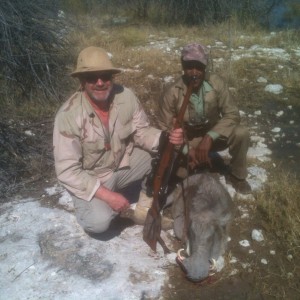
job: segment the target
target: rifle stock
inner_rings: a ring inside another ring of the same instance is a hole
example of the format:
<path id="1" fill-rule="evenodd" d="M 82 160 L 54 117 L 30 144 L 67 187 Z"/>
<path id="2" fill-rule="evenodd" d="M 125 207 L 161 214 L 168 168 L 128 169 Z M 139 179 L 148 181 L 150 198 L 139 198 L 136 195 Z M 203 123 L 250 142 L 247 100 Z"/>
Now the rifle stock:
<path id="1" fill-rule="evenodd" d="M 145 223 L 143 230 L 143 240 L 149 245 L 152 250 L 156 252 L 156 246 L 158 241 L 163 249 L 165 253 L 170 252 L 160 235 L 161 233 L 161 216 L 160 212 L 164 205 L 166 200 L 167 192 L 168 181 L 169 177 L 167 172 L 172 162 L 174 155 L 174 144 L 168 142 L 162 154 L 153 182 L 153 200 L 151 208 L 148 211 Z M 193 89 L 194 78 L 190 82 L 181 107 L 179 112 L 175 120 L 174 127 L 172 128 L 176 129 L 182 127 L 183 120 L 186 109 Z"/>

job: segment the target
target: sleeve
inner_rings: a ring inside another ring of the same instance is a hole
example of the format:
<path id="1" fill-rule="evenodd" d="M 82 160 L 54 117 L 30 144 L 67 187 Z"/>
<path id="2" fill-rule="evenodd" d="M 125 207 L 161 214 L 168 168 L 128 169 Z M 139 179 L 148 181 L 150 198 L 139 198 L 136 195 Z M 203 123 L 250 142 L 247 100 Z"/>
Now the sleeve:
<path id="1" fill-rule="evenodd" d="M 176 98 L 173 86 L 169 87 L 171 88 L 166 89 L 163 95 L 160 100 L 159 105 L 157 119 L 159 127 L 163 130 L 171 130 L 173 126 L 173 119 L 177 114 L 176 106 L 175 103 L 178 102 L 178 98 L 177 100 Z"/>
<path id="2" fill-rule="evenodd" d="M 210 129 L 210 131 L 223 136 L 228 137 L 231 133 L 235 126 L 240 123 L 240 118 L 239 111 L 237 107 L 234 102 L 232 95 L 231 95 L 227 86 L 222 78 L 213 74 L 211 83 L 216 91 L 218 99 L 218 109 L 220 113 L 221 117 L 217 124 Z"/>
<path id="3" fill-rule="evenodd" d="M 142 148 L 149 151 L 154 151 L 157 149 L 159 142 L 159 138 L 161 134 L 161 130 L 155 128 L 151 126 L 148 118 L 140 102 L 137 97 L 133 93 L 133 105 L 134 103 L 133 112 L 133 126 L 135 130 L 134 138 L 135 144 L 139 145 Z"/>
<path id="4" fill-rule="evenodd" d="M 82 148 L 80 140 L 80 130 L 74 118 L 60 110 L 56 116 L 54 125 L 53 138 L 54 152 L 55 168 L 58 180 L 70 193 L 81 199 L 89 201 L 92 199 L 96 191 L 100 185 L 100 180 L 97 178 L 89 174 L 83 169 L 82 160 L 83 153 L 82 152 Z"/>

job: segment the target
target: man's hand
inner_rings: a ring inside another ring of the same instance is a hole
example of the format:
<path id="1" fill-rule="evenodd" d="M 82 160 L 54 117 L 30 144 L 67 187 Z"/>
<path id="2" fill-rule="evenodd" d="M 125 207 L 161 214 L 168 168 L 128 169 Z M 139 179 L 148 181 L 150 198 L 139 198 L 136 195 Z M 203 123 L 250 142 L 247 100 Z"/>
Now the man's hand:
<path id="1" fill-rule="evenodd" d="M 108 204 L 114 211 L 119 212 L 126 210 L 129 206 L 130 205 L 128 201 L 122 194 L 115 192 L 112 191 L 102 186 L 101 185 L 97 191 L 96 190 L 95 196 Z"/>
<path id="2" fill-rule="evenodd" d="M 199 164 L 208 164 L 212 168 L 211 161 L 208 154 L 211 149 L 213 142 L 212 138 L 208 135 L 205 135 L 200 142 L 195 150 L 195 155 L 197 160 Z"/>
<path id="3" fill-rule="evenodd" d="M 199 161 L 198 161 L 196 156 L 196 152 L 195 148 L 190 148 L 189 151 L 188 155 L 189 157 L 189 163 L 188 163 L 190 168 L 193 170 L 198 164 L 199 166 Z"/>
<path id="4" fill-rule="evenodd" d="M 176 128 L 178 129 L 174 129 L 170 131 L 169 139 L 170 143 L 174 144 L 175 145 L 182 145 L 184 142 L 183 133 L 183 129 L 181 128 Z"/>

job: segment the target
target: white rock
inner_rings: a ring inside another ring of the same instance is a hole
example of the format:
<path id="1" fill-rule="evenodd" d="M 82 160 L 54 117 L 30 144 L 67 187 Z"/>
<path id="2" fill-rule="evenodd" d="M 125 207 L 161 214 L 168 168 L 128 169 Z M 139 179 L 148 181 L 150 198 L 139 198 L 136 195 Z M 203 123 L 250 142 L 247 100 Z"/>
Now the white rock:
<path id="1" fill-rule="evenodd" d="M 245 219 L 249 218 L 249 214 L 248 213 L 244 213 L 241 215 L 241 219 Z"/>
<path id="2" fill-rule="evenodd" d="M 237 274 L 238 272 L 238 270 L 237 269 L 233 269 L 230 273 L 229 276 L 232 276 Z"/>
<path id="3" fill-rule="evenodd" d="M 239 241 L 239 244 L 244 247 L 249 247 L 250 245 L 249 241 L 247 240 L 243 240 Z"/>
<path id="4" fill-rule="evenodd" d="M 247 179 L 254 178 L 255 178 L 260 181 L 264 183 L 265 182 L 266 182 L 268 177 L 267 172 L 266 170 L 260 167 L 254 166 L 252 166 L 247 168 L 249 174 L 248 175 Z"/>
<path id="5" fill-rule="evenodd" d="M 272 129 L 271 132 L 276 133 L 280 132 L 281 130 L 281 128 L 277 127 L 276 127 Z"/>
<path id="6" fill-rule="evenodd" d="M 259 77 L 257 80 L 257 82 L 262 83 L 267 83 L 267 79 L 263 77 Z"/>
<path id="7" fill-rule="evenodd" d="M 244 269 L 248 268 L 249 266 L 250 268 L 250 263 L 243 263 L 241 264 Z"/>
<path id="8" fill-rule="evenodd" d="M 280 111 L 276 113 L 276 116 L 279 117 L 283 115 L 285 113 L 282 111 Z"/>
<path id="9" fill-rule="evenodd" d="M 270 84 L 266 86 L 264 90 L 267 92 L 270 92 L 274 94 L 279 94 L 283 92 L 283 86 L 279 84 Z"/>
<path id="10" fill-rule="evenodd" d="M 248 150 L 247 157 L 260 160 L 261 161 L 268 161 L 271 159 L 268 157 L 267 156 L 272 154 L 272 151 L 269 149 L 265 147 L 250 147 Z"/>
<path id="11" fill-rule="evenodd" d="M 35 136 L 35 135 L 32 131 L 28 130 L 27 129 L 24 133 L 29 136 Z"/>
<path id="12" fill-rule="evenodd" d="M 290 253 L 288 256 L 287 254 L 287 259 L 290 261 L 294 260 L 293 259 L 293 257 Z"/>
<path id="13" fill-rule="evenodd" d="M 261 259 L 261 263 L 266 265 L 267 264 L 268 264 L 267 260 L 265 259 Z"/>
<path id="14" fill-rule="evenodd" d="M 265 142 L 265 139 L 266 138 L 255 135 L 251 135 L 250 138 L 252 142 L 257 142 L 255 143 L 262 142 L 262 143 Z"/>
<path id="15" fill-rule="evenodd" d="M 167 76 L 163 78 L 164 82 L 168 83 L 173 81 L 175 79 L 171 76 Z"/>
<path id="16" fill-rule="evenodd" d="M 257 111 L 255 111 L 254 114 L 257 115 L 261 115 L 261 111 L 259 110 Z"/>
<path id="17" fill-rule="evenodd" d="M 264 237 L 262 233 L 262 230 L 259 230 L 255 229 L 253 230 L 252 231 L 252 235 L 251 235 L 253 240 L 260 242 L 264 240 Z"/>
<path id="18" fill-rule="evenodd" d="M 263 144 L 263 141 L 259 141 L 257 144 L 257 147 L 263 148 L 267 148 L 267 146 L 264 142 Z"/>
<path id="19" fill-rule="evenodd" d="M 230 260 L 230 263 L 234 264 L 235 263 L 238 261 L 236 257 L 232 257 Z"/>

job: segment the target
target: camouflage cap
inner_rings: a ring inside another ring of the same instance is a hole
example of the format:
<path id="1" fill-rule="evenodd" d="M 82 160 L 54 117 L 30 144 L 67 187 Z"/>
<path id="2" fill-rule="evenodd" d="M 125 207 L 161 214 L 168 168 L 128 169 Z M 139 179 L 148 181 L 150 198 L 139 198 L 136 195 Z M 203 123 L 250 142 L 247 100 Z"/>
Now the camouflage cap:
<path id="1" fill-rule="evenodd" d="M 205 65 L 205 67 L 208 63 L 209 49 L 206 47 L 200 44 L 193 43 L 187 45 L 182 49 L 181 56 L 182 61 L 198 61 Z"/>

